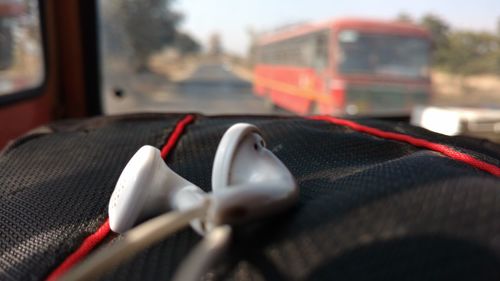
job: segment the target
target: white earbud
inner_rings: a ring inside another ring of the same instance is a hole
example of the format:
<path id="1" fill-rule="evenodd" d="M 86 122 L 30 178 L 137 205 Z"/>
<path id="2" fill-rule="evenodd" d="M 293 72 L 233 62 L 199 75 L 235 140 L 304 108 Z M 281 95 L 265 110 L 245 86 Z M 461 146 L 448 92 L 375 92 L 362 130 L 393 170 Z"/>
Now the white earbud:
<path id="1" fill-rule="evenodd" d="M 114 232 L 122 233 L 130 229 L 138 222 L 156 215 L 172 210 L 184 210 L 203 203 L 206 198 L 206 193 L 198 187 L 181 177 L 169 168 L 161 157 L 160 152 L 157 148 L 146 145 L 139 149 L 130 160 L 122 172 L 111 197 L 108 210 L 109 216 L 110 227 Z M 193 222 L 193 226 L 197 231 L 201 231 L 201 225 L 197 222 Z"/>
<path id="2" fill-rule="evenodd" d="M 298 199 L 298 188 L 292 175 L 286 167 L 272 152 L 267 149 L 258 129 L 254 125 L 240 123 L 233 126 L 225 133 L 218 147 L 214 161 L 212 177 L 213 193 L 207 193 L 174 172 L 167 166 L 161 157 L 159 150 L 151 146 L 144 146 L 136 152 L 124 169 L 117 183 L 109 204 L 109 220 L 111 229 L 115 232 L 122 233 L 130 229 L 138 222 L 156 215 L 172 210 L 185 210 L 199 206 L 209 201 L 208 214 L 204 217 L 190 222 L 194 229 L 201 234 L 217 225 L 238 223 L 279 212 L 291 206 Z"/>
<path id="3" fill-rule="evenodd" d="M 267 148 L 258 128 L 249 124 L 239 123 L 228 129 L 224 135 L 218 147 L 214 161 L 212 177 L 213 200 L 210 212 L 211 220 L 216 224 L 240 222 L 257 218 L 279 212 L 288 208 L 298 200 L 298 188 L 292 175 L 284 164 Z"/>
<path id="4" fill-rule="evenodd" d="M 120 233 L 126 232 L 123 238 L 110 245 L 99 250 L 63 277 L 66 280 L 89 280 L 95 278 L 134 254 L 190 224 L 199 233 L 206 236 L 203 243 L 195 249 L 177 277 L 178 280 L 199 280 L 203 271 L 211 265 L 228 245 L 231 233 L 229 225 L 273 214 L 289 208 L 298 198 L 298 188 L 292 175 L 283 163 L 267 149 L 258 129 L 251 124 L 236 124 L 225 133 L 218 147 L 215 158 L 212 176 L 213 192 L 208 194 L 171 170 L 161 157 L 159 150 L 151 146 L 145 146 L 138 150 L 125 167 L 116 185 L 109 204 L 109 222 L 112 231 Z M 132 229 L 136 223 L 153 216 L 158 216 Z M 172 210 L 179 212 L 168 212 Z"/>

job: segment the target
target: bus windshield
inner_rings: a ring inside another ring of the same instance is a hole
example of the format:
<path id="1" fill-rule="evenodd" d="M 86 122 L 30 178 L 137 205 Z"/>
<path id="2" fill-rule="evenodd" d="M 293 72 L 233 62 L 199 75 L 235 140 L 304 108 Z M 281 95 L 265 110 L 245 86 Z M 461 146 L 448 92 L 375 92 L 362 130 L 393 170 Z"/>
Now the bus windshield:
<path id="1" fill-rule="evenodd" d="M 384 76 L 389 76 L 413 79 L 420 79 L 428 77 L 429 52 L 430 48 L 428 40 L 422 38 L 388 34 L 364 33 L 352 30 L 344 30 L 339 33 L 338 40 L 339 44 L 338 65 L 339 72 L 343 74 L 358 74 Z"/>

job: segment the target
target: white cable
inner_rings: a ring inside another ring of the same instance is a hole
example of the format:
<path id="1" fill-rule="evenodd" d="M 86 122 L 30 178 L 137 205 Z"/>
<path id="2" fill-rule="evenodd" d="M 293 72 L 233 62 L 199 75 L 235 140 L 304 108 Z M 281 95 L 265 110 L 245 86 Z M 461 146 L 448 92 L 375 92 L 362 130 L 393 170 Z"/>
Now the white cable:
<path id="1" fill-rule="evenodd" d="M 140 251 L 157 242 L 188 225 L 192 220 L 202 218 L 206 213 L 208 206 L 208 200 L 204 203 L 197 207 L 187 210 L 179 212 L 175 211 L 170 212 L 147 221 L 125 233 L 123 238 L 108 246 L 101 248 L 70 271 L 63 275 L 60 280 L 76 281 L 85 280 L 94 280 L 104 273 L 109 271 L 126 259 Z"/>
<path id="2" fill-rule="evenodd" d="M 194 281 L 201 280 L 202 275 L 215 263 L 217 262 L 219 258 L 226 250 L 229 244 L 231 233 L 231 227 L 228 225 L 224 225 L 216 227 L 206 234 L 205 237 L 196 247 L 183 262 L 173 278 L 173 281 Z"/>

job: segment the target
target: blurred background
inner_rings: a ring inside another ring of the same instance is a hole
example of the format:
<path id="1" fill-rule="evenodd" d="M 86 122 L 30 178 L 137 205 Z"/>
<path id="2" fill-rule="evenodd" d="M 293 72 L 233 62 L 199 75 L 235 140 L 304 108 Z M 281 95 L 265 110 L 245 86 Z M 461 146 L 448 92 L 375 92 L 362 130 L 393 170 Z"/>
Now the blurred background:
<path id="1" fill-rule="evenodd" d="M 362 1 L 292 0 L 288 1 L 198 0 L 97 0 L 95 7 L 97 34 L 94 44 L 98 51 L 100 114 L 115 114 L 137 112 L 199 112 L 207 114 L 318 114 L 386 118 L 401 118 L 435 131 L 450 134 L 466 134 L 496 139 L 500 132 L 500 2 L 493 0 L 460 1 L 454 0 L 430 1 Z M 45 76 L 44 50 L 38 0 L 0 0 L 0 96 L 9 96 L 42 84 Z"/>
<path id="2" fill-rule="evenodd" d="M 43 79 L 43 62 L 39 16 L 38 1 L 8 0 L 0 0 L 0 95 L 7 95 L 20 90 L 34 87 L 41 83 Z"/>

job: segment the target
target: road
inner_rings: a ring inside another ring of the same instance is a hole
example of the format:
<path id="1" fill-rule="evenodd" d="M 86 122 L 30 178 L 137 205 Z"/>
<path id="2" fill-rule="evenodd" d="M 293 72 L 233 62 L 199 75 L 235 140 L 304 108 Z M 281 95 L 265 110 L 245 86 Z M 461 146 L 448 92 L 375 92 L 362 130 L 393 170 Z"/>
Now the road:
<path id="1" fill-rule="evenodd" d="M 273 109 L 266 105 L 264 100 L 253 95 L 251 83 L 241 79 L 233 73 L 229 67 L 219 63 L 202 63 L 187 79 L 174 84 L 168 83 L 164 79 L 157 77 L 142 77 L 141 82 L 143 86 L 141 91 L 136 93 L 128 91 L 122 98 L 112 97 L 106 99 L 106 106 L 108 113 L 136 112 L 140 111 L 171 112 L 198 112 L 206 114 L 266 114 L 273 113 Z"/>

